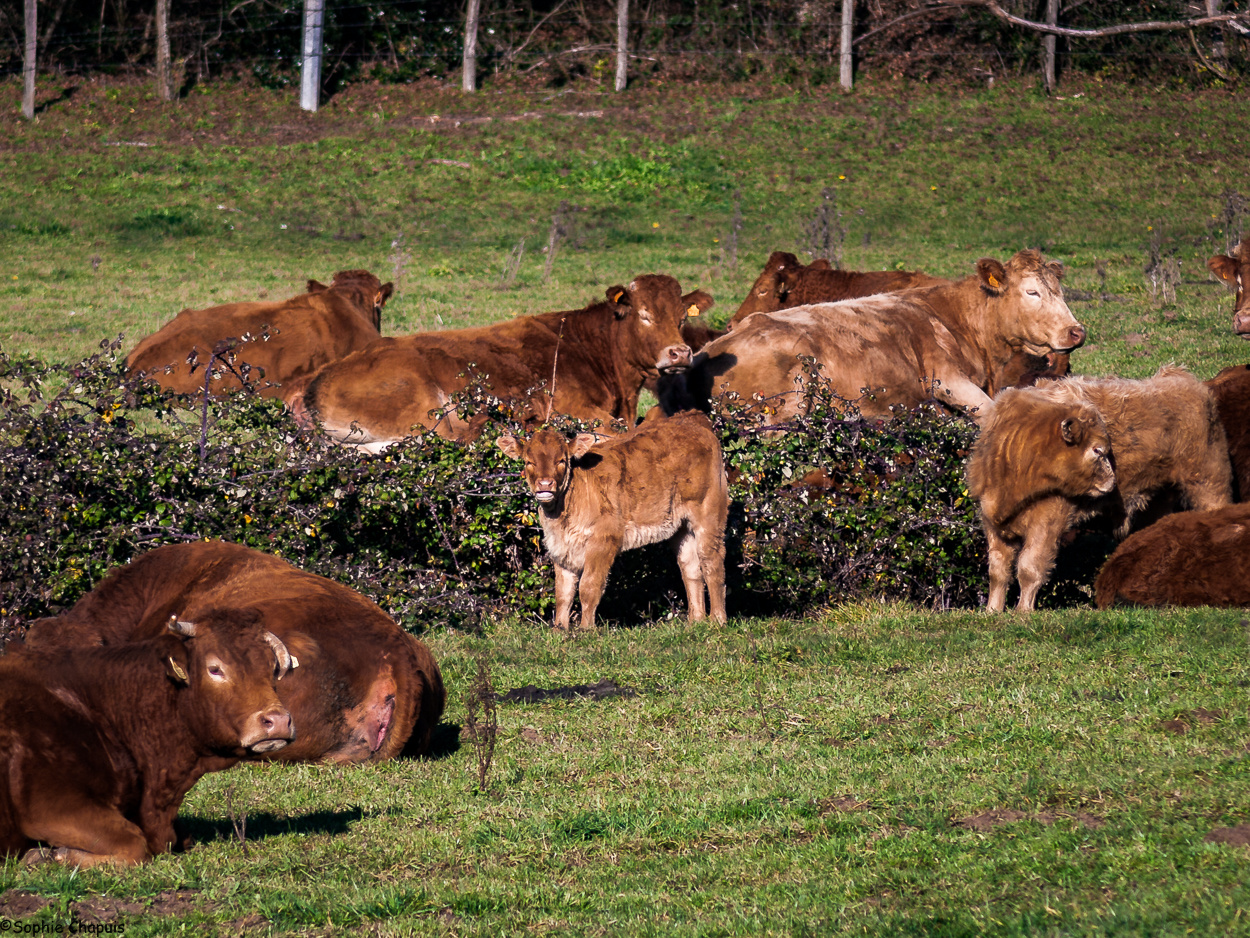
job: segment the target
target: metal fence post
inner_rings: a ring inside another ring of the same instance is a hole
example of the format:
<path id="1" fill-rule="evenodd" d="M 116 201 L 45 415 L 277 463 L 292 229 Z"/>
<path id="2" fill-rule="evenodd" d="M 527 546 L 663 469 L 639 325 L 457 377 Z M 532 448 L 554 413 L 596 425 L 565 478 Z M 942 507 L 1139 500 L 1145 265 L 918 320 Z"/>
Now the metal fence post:
<path id="1" fill-rule="evenodd" d="M 303 110 L 314 112 L 318 109 L 321 74 L 323 35 L 324 0 L 304 0 L 303 52 L 301 70 L 301 83 L 300 106 Z"/>

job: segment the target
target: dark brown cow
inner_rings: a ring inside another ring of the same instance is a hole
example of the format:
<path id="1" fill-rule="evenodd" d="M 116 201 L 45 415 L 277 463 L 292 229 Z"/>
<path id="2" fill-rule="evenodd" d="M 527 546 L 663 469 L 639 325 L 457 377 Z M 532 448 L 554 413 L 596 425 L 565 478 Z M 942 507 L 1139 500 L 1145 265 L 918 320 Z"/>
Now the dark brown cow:
<path id="1" fill-rule="evenodd" d="M 45 844 L 27 860 L 50 859 L 77 866 L 137 864 L 178 844 L 174 821 L 185 795 L 204 773 L 226 769 L 248 754 L 279 751 L 297 731 L 276 690 L 293 662 L 286 648 L 250 614 L 216 609 L 191 622 L 176 618 L 163 627 L 161 637 L 105 648 L 94 646 L 48 651 L 26 650 L 0 658 L 0 853 L 13 856 Z"/>
<path id="2" fill-rule="evenodd" d="M 703 599 L 706 585 L 713 619 L 725 622 L 724 537 L 728 508 L 727 480 L 719 443 L 706 417 L 691 412 L 656 422 L 647 422 L 629 434 L 597 441 L 594 434 L 578 434 L 570 444 L 556 430 L 539 429 L 528 442 L 505 435 L 497 443 L 508 456 L 524 462 L 523 476 L 538 502 L 545 543 L 556 567 L 556 628 L 568 630 L 574 593 L 580 596 L 583 629 L 592 627 L 612 563 L 620 551 L 671 539 L 687 592 L 690 620 L 703 619 L 708 612 Z"/>
<path id="3" fill-rule="evenodd" d="M 896 292 L 912 288 L 951 285 L 952 281 L 936 278 L 919 271 L 881 271 L 857 272 L 832 269 L 826 260 L 819 259 L 804 267 L 793 254 L 778 251 L 773 253 L 743 304 L 728 325 L 730 332 L 736 323 L 755 312 L 772 312 L 795 307 L 864 297 L 879 293 Z M 1005 364 L 992 363 L 988 369 L 989 377 L 985 390 L 990 398 L 1006 387 L 1028 386 L 1045 377 L 1063 377 L 1070 372 L 1069 354 L 1052 352 L 1044 356 L 1036 356 L 1017 348 Z"/>
<path id="4" fill-rule="evenodd" d="M 300 664 L 280 685 L 280 696 L 302 730 L 296 743 L 262 758 L 284 761 L 377 762 L 407 752 L 420 755 L 428 750 L 431 734 L 443 712 L 445 695 L 439 668 L 425 645 L 404 631 L 375 604 L 346 586 L 295 568 L 281 559 L 236 544 L 205 541 L 161 547 L 114 571 L 61 617 L 33 622 L 25 643 L 32 648 L 125 643 L 157 635 L 170 614 L 193 617 L 208 609 L 229 608 L 256 615 L 285 642 Z"/>
<path id="5" fill-rule="evenodd" d="M 827 260 L 817 259 L 805 267 L 793 253 L 774 251 L 740 307 L 728 324 L 730 332 L 746 317 L 757 312 L 773 312 L 794 307 L 861 297 L 923 286 L 932 286 L 947 282 L 918 271 L 848 271 L 832 269 Z"/>
<path id="6" fill-rule="evenodd" d="M 713 299 L 699 290 L 682 297 L 677 280 L 665 275 L 643 275 L 627 286 L 608 289 L 608 300 L 580 310 L 544 313 L 488 326 L 383 339 L 321 370 L 292 408 L 303 423 L 317 421 L 334 440 L 375 453 L 423 427 L 450 438 L 472 438 L 480 432 L 485 417 L 467 421 L 454 411 L 437 420 L 430 412 L 450 405 L 451 395 L 464 388 L 471 365 L 497 397 L 523 401 L 529 410 L 528 422 L 541 424 L 551 410 L 585 419 L 622 420 L 631 428 L 636 422 L 639 392 L 648 377 L 689 367 L 692 353 L 678 331 L 685 318 L 712 307 Z M 554 401 L 550 393 L 554 375 Z"/>
<path id="7" fill-rule="evenodd" d="M 1250 272 L 1250 239 L 1244 239 L 1234 248 L 1232 256 L 1218 255 L 1210 258 L 1207 263 L 1208 268 L 1227 286 L 1235 291 L 1234 311 L 1232 328 L 1234 333 L 1243 338 L 1250 339 Z"/>
<path id="8" fill-rule="evenodd" d="M 1235 501 L 1250 501 L 1250 365 L 1238 365 L 1223 369 L 1213 378 L 1206 382 L 1216 402 L 1218 413 L 1226 434 L 1233 474 L 1233 496 Z"/>
<path id="9" fill-rule="evenodd" d="M 1154 494 L 1174 486 L 1191 507 L 1207 510 L 1226 506 L 1232 498 L 1227 446 L 1209 390 L 1189 372 L 1169 365 L 1148 380 L 1068 378 L 999 394 L 975 444 L 966 469 L 970 494 L 978 500 L 989 549 L 989 610 L 1003 610 L 1014 567 L 1020 584 L 1019 610 L 1032 611 L 1038 590 L 1047 582 L 1063 534 L 1081 520 L 1097 514 L 1110 514 L 1119 525 L 1118 536 L 1125 536 L 1134 515 L 1145 508 Z"/>
<path id="10" fill-rule="evenodd" d="M 732 333 L 710 343 L 695 358 L 689 373 L 661 383 L 660 401 L 667 413 L 691 407 L 707 409 L 710 397 L 729 390 L 747 399 L 759 393 L 782 420 L 794 416 L 807 406 L 802 389 L 804 357 L 815 358 L 834 391 L 847 400 L 857 400 L 865 415 L 886 415 L 894 405 L 913 406 L 934 397 L 944 404 L 983 419 L 990 406 L 989 389 L 1019 351 L 1040 359 L 1055 352 L 1065 353 L 1084 343 L 1086 332 L 1067 309 L 1060 284 L 1063 268 L 1034 251 L 1021 251 L 1005 265 L 988 258 L 977 262 L 975 275 L 964 280 L 835 303 L 819 304 L 746 317 Z"/>
<path id="11" fill-rule="evenodd" d="M 289 398 L 292 383 L 311 375 L 318 367 L 364 347 L 380 337 L 380 312 L 393 291 L 392 283 L 382 284 L 374 275 L 361 269 L 337 272 L 328 287 L 315 280 L 308 281 L 308 292 L 280 302 L 241 302 L 203 309 L 185 309 L 157 332 L 141 340 L 127 358 L 127 370 L 133 374 L 144 373 L 165 388 L 180 393 L 202 393 L 205 386 L 205 371 L 217 345 L 226 340 L 252 336 L 252 341 L 239 341 L 235 348 L 236 369 L 244 362 L 253 369 L 248 379 L 256 383 L 261 395 Z M 241 387 L 238 377 L 215 361 L 210 393 L 219 393 Z M 195 356 L 196 366 L 188 364 L 188 357 Z M 266 328 L 270 334 L 267 339 L 260 339 Z"/>
<path id="12" fill-rule="evenodd" d="M 1150 606 L 1166 605 L 1236 607 L 1250 606 L 1250 504 L 1238 504 L 1211 511 L 1191 511 L 1172 514 L 1133 534 L 1120 545 L 1101 570 L 1095 584 L 1095 602 L 1101 610 L 1119 602 Z"/>

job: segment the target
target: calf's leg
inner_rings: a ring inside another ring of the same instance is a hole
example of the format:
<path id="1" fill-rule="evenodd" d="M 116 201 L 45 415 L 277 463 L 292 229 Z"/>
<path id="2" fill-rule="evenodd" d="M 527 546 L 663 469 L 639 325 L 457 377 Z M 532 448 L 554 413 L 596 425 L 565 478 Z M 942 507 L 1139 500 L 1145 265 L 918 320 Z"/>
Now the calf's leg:
<path id="1" fill-rule="evenodd" d="M 688 617 L 690 621 L 702 620 L 707 614 L 704 592 L 705 581 L 699 557 L 698 544 L 693 531 L 686 529 L 677 535 L 675 546 L 678 563 L 686 590 L 688 603 Z"/>
<path id="2" fill-rule="evenodd" d="M 585 564 L 578 587 L 581 610 L 581 628 L 588 629 L 594 627 L 596 610 L 603 594 L 610 569 L 620 549 L 621 543 L 619 539 L 599 536 L 592 539 L 587 545 L 585 557 Z"/>
<path id="3" fill-rule="evenodd" d="M 985 529 L 988 543 L 988 567 L 990 586 L 987 607 L 989 611 L 1000 612 L 1004 610 L 1007 594 L 1012 577 L 1018 548 L 1001 537 L 987 524 Z"/>
<path id="4" fill-rule="evenodd" d="M 555 585 L 556 607 L 555 628 L 567 631 L 570 627 L 572 603 L 578 589 L 579 573 L 569 570 L 557 564 L 555 571 L 556 581 Z"/>
<path id="5" fill-rule="evenodd" d="M 1017 605 L 1018 611 L 1032 611 L 1040 588 L 1048 582 L 1058 550 L 1061 537 L 1068 527 L 1069 515 L 1061 511 L 1037 512 L 1030 520 L 1017 563 L 1017 575 L 1020 585 L 1020 595 Z"/>

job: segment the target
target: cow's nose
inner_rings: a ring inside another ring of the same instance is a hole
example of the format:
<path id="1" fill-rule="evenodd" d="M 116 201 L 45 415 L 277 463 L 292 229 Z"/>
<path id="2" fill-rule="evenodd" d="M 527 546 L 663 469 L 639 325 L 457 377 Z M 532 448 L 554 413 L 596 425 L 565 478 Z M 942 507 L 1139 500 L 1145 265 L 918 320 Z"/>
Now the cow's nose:
<path id="1" fill-rule="evenodd" d="M 287 710 L 280 708 L 274 708 L 260 715 L 260 723 L 267 739 L 293 739 L 295 734 L 290 714 Z"/>
<path id="2" fill-rule="evenodd" d="M 1078 324 L 1070 329 L 1068 334 L 1069 342 L 1068 348 L 1076 348 L 1080 346 L 1085 342 L 1087 335 L 1086 329 L 1081 325 Z"/>
<path id="3" fill-rule="evenodd" d="M 691 363 L 693 354 L 689 346 L 685 344 L 670 346 L 662 350 L 657 366 L 662 370 L 681 369 L 688 368 Z"/>
<path id="4" fill-rule="evenodd" d="M 1237 313 L 1234 318 L 1233 325 L 1233 330 L 1235 334 L 1243 337 L 1250 338 L 1250 310 L 1245 310 Z"/>

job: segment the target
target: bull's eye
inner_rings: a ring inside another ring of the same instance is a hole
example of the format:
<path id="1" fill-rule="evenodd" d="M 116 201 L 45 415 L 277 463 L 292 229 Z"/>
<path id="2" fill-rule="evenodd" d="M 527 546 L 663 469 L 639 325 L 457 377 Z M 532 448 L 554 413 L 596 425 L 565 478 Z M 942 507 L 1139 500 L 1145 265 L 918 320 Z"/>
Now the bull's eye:
<path id="1" fill-rule="evenodd" d="M 1034 290 L 1027 290 L 1029 291 L 1025 291 L 1031 296 L 1039 296 L 1039 295 L 1038 291 Z"/>
<path id="2" fill-rule="evenodd" d="M 207 667 L 207 673 L 214 681 L 226 681 L 225 671 L 218 665 L 213 664 Z"/>

